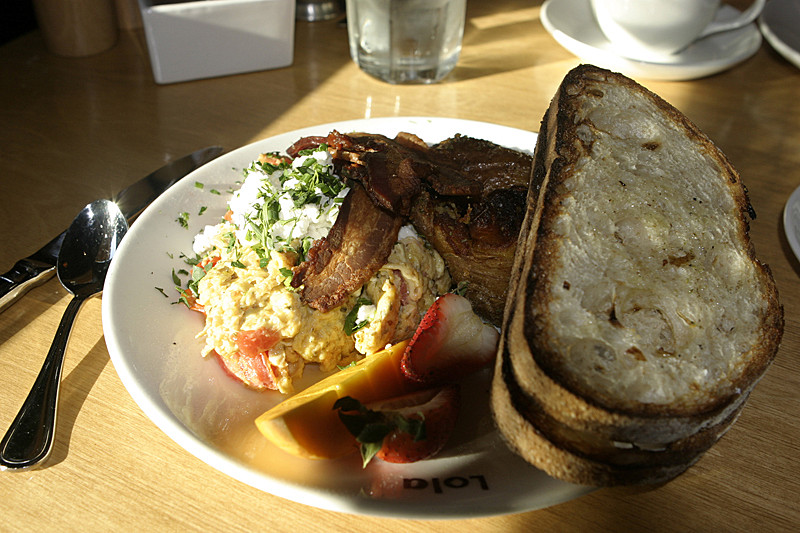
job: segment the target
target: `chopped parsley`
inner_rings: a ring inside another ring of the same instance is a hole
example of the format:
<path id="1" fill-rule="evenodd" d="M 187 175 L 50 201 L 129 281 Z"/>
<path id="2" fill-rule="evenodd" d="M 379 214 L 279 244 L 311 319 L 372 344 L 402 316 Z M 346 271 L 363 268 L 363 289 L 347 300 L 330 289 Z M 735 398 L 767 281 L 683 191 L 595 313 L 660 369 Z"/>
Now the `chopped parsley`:
<path id="1" fill-rule="evenodd" d="M 178 215 L 178 216 L 176 220 L 183 228 L 188 229 L 189 213 L 187 212 L 183 212 Z"/>
<path id="2" fill-rule="evenodd" d="M 292 269 L 283 267 L 278 270 L 284 277 L 283 284 L 286 289 L 290 291 L 294 291 L 296 290 L 291 284 L 293 277 L 294 273 L 293 273 Z"/>
<path id="3" fill-rule="evenodd" d="M 209 258 L 202 259 L 197 256 L 193 258 L 185 257 L 185 262 L 192 265 L 191 270 L 180 269 L 179 271 L 172 270 L 172 280 L 180 296 L 177 303 L 182 303 L 191 308 L 192 306 L 190 299 L 196 299 L 199 295 L 198 284 L 203 277 L 213 268 L 215 261 Z M 188 276 L 188 281 L 184 284 L 180 276 Z"/>
<path id="4" fill-rule="evenodd" d="M 364 320 L 358 321 L 358 313 L 360 308 L 365 305 L 372 305 L 372 302 L 368 298 L 359 297 L 354 306 L 346 316 L 344 322 L 344 330 L 347 336 L 351 335 L 369 324 L 369 320 Z"/>
<path id="5" fill-rule="evenodd" d="M 310 237 L 306 237 L 302 239 L 302 240 L 298 250 L 297 251 L 299 255 L 298 262 L 302 262 L 306 260 L 308 252 L 313 244 L 313 239 Z"/>
<path id="6" fill-rule="evenodd" d="M 458 285 L 451 291 L 454 293 L 461 296 L 465 296 L 469 286 L 469 282 L 467 281 L 462 281 L 458 283 Z"/>

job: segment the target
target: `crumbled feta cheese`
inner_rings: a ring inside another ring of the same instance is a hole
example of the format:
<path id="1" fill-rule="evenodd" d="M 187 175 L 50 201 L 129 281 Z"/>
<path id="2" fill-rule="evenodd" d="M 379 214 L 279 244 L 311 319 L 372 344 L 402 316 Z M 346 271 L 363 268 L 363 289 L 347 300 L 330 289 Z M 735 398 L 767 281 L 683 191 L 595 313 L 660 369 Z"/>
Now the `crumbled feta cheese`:
<path id="1" fill-rule="evenodd" d="M 193 246 L 193 250 L 195 254 L 202 255 L 208 252 L 212 249 L 213 245 L 211 244 L 213 240 L 218 234 L 220 230 L 220 225 L 207 225 L 194 237 Z"/>
<path id="2" fill-rule="evenodd" d="M 250 247 L 260 245 L 270 248 L 291 244 L 292 240 L 308 237 L 316 240 L 326 236 L 338 216 L 340 203 L 349 190 L 338 177 L 334 177 L 331 153 L 324 149 L 318 149 L 307 155 L 301 155 L 294 159 L 289 168 L 283 167 L 268 173 L 256 166 L 248 170 L 241 186 L 232 196 L 229 205 L 237 239 L 241 245 Z M 200 236 L 197 247 L 207 246 L 207 239 Z M 334 197 L 327 195 L 336 193 Z"/>
<path id="3" fill-rule="evenodd" d="M 275 183 L 280 184 L 279 178 L 283 171 L 277 171 L 266 177 L 262 172 L 251 171 L 246 176 L 239 190 L 235 191 L 229 203 L 229 207 L 232 213 L 231 220 L 237 229 L 236 234 L 238 241 L 246 246 L 256 244 L 256 240 L 248 237 L 247 219 L 256 216 L 266 199 L 258 193 L 265 182 L 270 184 Z"/>
<path id="4" fill-rule="evenodd" d="M 375 313 L 378 306 L 370 304 L 366 304 L 359 307 L 356 318 L 355 323 L 358 324 L 362 322 L 371 320 Z"/>

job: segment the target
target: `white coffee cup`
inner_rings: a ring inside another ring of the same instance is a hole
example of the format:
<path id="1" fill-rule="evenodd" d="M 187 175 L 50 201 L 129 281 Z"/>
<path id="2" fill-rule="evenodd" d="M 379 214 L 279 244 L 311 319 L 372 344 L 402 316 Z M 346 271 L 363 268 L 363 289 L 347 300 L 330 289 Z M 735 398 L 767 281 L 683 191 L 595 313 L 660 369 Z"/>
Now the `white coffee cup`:
<path id="1" fill-rule="evenodd" d="M 663 61 L 683 50 L 695 41 L 716 33 L 738 29 L 754 21 L 763 9 L 766 0 L 757 0 L 746 10 L 733 20 L 713 21 L 721 3 L 721 0 L 591 0 L 593 10 L 599 26 L 617 53 L 629 58 L 648 61 Z"/>

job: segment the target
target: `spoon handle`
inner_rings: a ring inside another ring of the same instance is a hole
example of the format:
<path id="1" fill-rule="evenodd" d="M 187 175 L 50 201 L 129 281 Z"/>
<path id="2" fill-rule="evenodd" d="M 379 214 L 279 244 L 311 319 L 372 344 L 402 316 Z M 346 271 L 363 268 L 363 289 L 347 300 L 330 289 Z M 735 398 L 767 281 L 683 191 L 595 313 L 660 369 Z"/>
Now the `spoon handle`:
<path id="1" fill-rule="evenodd" d="M 59 387 L 63 367 L 64 355 L 74 320 L 82 304 L 86 300 L 86 296 L 75 296 L 69 303 L 61 320 L 47 356 L 36 380 L 30 392 L 16 417 L 0 443 L 0 470 L 12 470 L 21 471 L 35 466 L 46 459 L 52 450 L 55 428 Z"/>

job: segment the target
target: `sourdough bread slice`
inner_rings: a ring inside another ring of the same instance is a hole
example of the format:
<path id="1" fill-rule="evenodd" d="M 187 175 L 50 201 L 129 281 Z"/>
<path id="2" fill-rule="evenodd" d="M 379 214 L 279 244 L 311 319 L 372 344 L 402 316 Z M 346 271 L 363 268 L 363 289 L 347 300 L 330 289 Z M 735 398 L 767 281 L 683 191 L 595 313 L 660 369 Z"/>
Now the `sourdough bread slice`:
<path id="1" fill-rule="evenodd" d="M 753 385 L 731 397 L 730 401 L 717 405 L 713 409 L 678 415 L 639 413 L 608 409 L 595 403 L 593 399 L 576 393 L 549 375 L 538 365 L 528 343 L 519 341 L 524 334 L 522 321 L 511 319 L 507 336 L 503 339 L 505 364 L 507 368 L 505 372 L 508 384 L 517 394 L 526 397 L 520 399 L 519 405 L 534 404 L 540 414 L 574 432 L 593 434 L 597 439 L 649 449 L 661 449 L 678 440 L 688 438 L 700 431 L 720 425 L 730 418 L 733 413 L 738 412 L 748 396 Z"/>
<path id="2" fill-rule="evenodd" d="M 738 174 L 711 141 L 680 112 L 627 77 L 584 64 L 567 74 L 542 121 L 528 202 L 511 277 L 491 403 L 500 430 L 516 450 L 531 461 L 556 476 L 590 484 L 661 480 L 683 470 L 639 463 L 640 474 L 614 474 L 614 466 L 571 468 L 560 461 L 577 461 L 576 454 L 554 445 L 517 407 L 531 404 L 561 427 L 560 435 L 590 435 L 598 439 L 657 448 L 680 442 L 699 442 L 698 432 L 715 441 L 735 419 L 750 391 L 774 358 L 782 335 L 783 317 L 772 275 L 756 258 L 748 233 L 748 217 L 755 216 Z M 688 450 L 684 469 L 705 450 L 707 441 Z M 533 454 L 532 434 L 540 440 Z"/>
<path id="3" fill-rule="evenodd" d="M 522 419 L 555 444 L 578 455 L 612 465 L 627 466 L 661 466 L 681 464 L 710 448 L 738 417 L 748 395 L 744 394 L 713 416 L 688 420 L 684 417 L 633 417 L 622 414 L 595 409 L 591 417 L 586 416 L 587 410 L 575 400 L 548 386 L 523 388 L 513 366 L 513 349 L 504 342 L 499 356 L 503 359 L 494 378 L 496 382 L 493 386 L 508 393 L 511 409 L 497 410 L 501 416 L 509 412 Z"/>
<path id="4" fill-rule="evenodd" d="M 506 406 L 515 404 L 514 398 L 501 374 L 496 374 L 493 379 L 492 400 L 495 410 L 495 420 L 510 449 L 528 462 L 556 478 L 573 483 L 596 486 L 607 486 L 663 483 L 681 474 L 700 459 L 705 451 L 730 428 L 738 415 L 738 411 L 732 414 L 731 419 L 660 449 L 645 449 L 620 443 L 617 449 L 610 451 L 605 446 L 594 448 L 593 444 L 576 439 L 568 440 L 558 431 L 552 432 L 551 427 L 534 425 L 537 421 L 523 415 L 521 411 Z"/>

